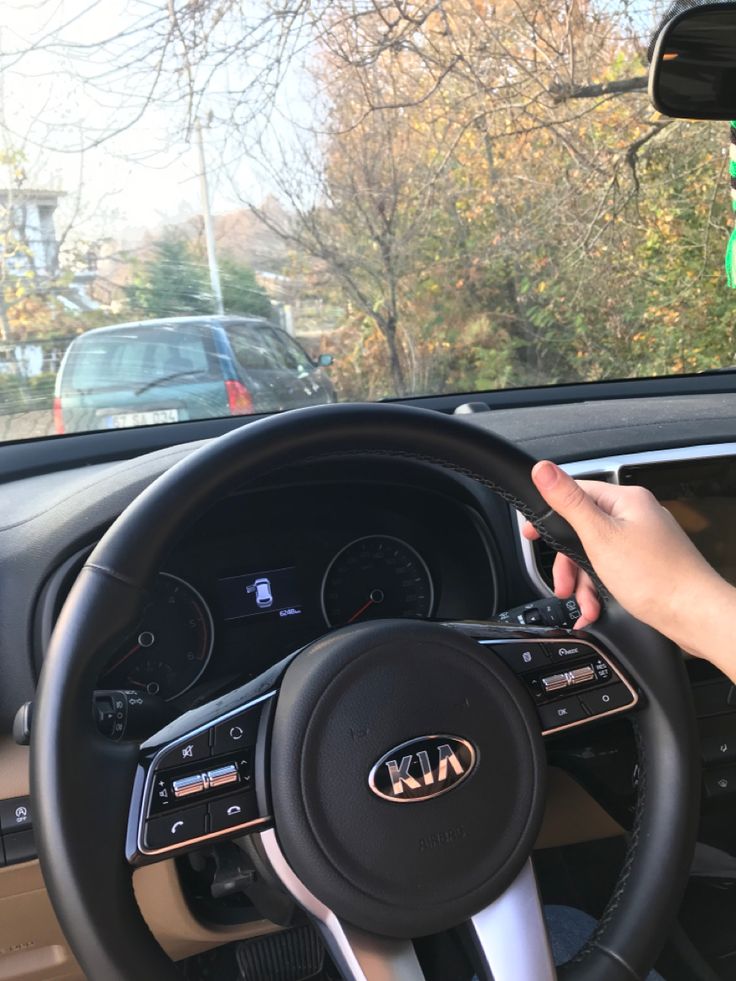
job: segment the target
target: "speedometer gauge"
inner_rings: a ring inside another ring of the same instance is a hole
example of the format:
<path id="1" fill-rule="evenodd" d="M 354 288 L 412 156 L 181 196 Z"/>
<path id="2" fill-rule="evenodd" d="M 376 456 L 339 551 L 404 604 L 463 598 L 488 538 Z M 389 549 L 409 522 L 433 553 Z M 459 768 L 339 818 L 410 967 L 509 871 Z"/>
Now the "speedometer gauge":
<path id="1" fill-rule="evenodd" d="M 213 646 L 213 620 L 207 604 L 197 590 L 184 580 L 167 573 L 160 573 L 157 577 L 148 602 L 135 631 L 120 648 L 98 681 L 101 688 L 129 688 L 171 699 L 181 694 L 195 684 L 207 666 Z"/>
<path id="2" fill-rule="evenodd" d="M 335 627 L 372 619 L 399 618 L 424 618 L 431 614 L 434 603 L 434 588 L 427 565 L 418 552 L 405 542 L 397 538 L 383 535 L 372 535 L 355 540 L 344 547 L 332 560 L 326 571 L 322 586 L 322 607 L 327 625 Z"/>

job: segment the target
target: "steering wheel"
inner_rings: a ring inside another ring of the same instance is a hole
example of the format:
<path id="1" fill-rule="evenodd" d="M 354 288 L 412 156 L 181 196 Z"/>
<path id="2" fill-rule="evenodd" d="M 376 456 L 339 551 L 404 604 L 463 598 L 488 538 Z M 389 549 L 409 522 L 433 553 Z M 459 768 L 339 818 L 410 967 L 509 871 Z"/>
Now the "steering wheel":
<path id="1" fill-rule="evenodd" d="M 116 642 L 132 627 L 168 549 L 191 522 L 242 483 L 298 462 L 363 454 L 429 463 L 480 481 L 524 513 L 553 547 L 586 562 L 570 525 L 548 509 L 529 478 L 534 459 L 497 436 L 443 415 L 412 407 L 379 404 L 309 408 L 254 422 L 209 443 L 162 475 L 127 508 L 100 541 L 77 578 L 56 624 L 40 680 L 31 746 L 31 780 L 40 861 L 49 895 L 73 951 L 91 981 L 165 981 L 181 974 L 151 935 L 135 900 L 131 876 L 135 864 L 160 860 L 212 838 L 252 836 L 280 883 L 315 923 L 344 977 L 356 981 L 416 981 L 423 977 L 411 939 L 466 923 L 477 948 L 479 976 L 498 981 L 628 981 L 645 976 L 659 952 L 682 895 L 694 845 L 699 793 L 695 722 L 685 670 L 674 645 L 609 602 L 597 626 L 582 634 L 479 623 L 372 621 L 330 632 L 241 688 L 180 717 L 142 745 L 112 741 L 97 732 L 90 706 L 99 675 Z M 567 722 L 564 701 L 540 688 L 539 656 L 548 664 L 550 637 L 582 670 L 603 672 L 579 701 L 587 725 L 600 715 L 630 711 L 638 734 L 640 777 L 636 815 L 620 880 L 594 935 L 580 954 L 557 972 L 552 960 L 530 858 L 544 805 L 544 736 Z"/>

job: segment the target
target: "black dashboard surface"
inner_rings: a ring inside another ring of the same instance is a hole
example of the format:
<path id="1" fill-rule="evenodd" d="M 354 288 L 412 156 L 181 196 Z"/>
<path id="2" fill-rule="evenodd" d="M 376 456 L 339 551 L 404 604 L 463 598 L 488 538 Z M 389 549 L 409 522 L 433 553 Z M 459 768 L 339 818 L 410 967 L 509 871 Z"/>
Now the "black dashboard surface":
<path id="1" fill-rule="evenodd" d="M 187 442 L 130 459 L 44 473 L 0 484 L 0 666 L 5 684 L 0 688 L 0 725 L 7 731 L 18 704 L 32 697 L 36 670 L 33 652 L 36 604 L 48 579 L 61 564 L 92 544 L 129 502 L 153 480 L 199 444 Z M 736 438 L 736 394 L 723 393 L 587 402 L 503 409 L 464 417 L 468 424 L 487 427 L 514 441 L 536 456 L 548 455 L 562 462 L 623 452 L 726 441 Z M 413 475 L 383 471 L 381 477 L 387 485 L 405 484 L 463 501 L 480 513 L 500 554 L 507 581 L 501 603 L 523 602 L 532 590 L 523 583 L 508 510 L 490 494 L 464 480 L 415 467 Z M 376 467 L 343 468 L 340 474 L 311 475 L 317 483 L 340 483 L 348 512 L 350 496 L 376 472 Z M 431 548 L 441 539 L 444 527 L 442 517 L 426 521 L 420 536 L 432 540 Z M 292 561 L 288 556 L 268 558 L 264 544 L 254 566 L 249 560 L 242 572 L 274 567 L 272 561 Z M 39 443 L 37 468 L 42 471 L 44 446 Z M 107 453 L 112 452 L 114 433 L 108 438 Z M 357 538 L 359 521 L 348 532 Z M 286 473 L 281 484 L 295 483 Z M 273 522 L 261 526 L 279 532 Z"/>

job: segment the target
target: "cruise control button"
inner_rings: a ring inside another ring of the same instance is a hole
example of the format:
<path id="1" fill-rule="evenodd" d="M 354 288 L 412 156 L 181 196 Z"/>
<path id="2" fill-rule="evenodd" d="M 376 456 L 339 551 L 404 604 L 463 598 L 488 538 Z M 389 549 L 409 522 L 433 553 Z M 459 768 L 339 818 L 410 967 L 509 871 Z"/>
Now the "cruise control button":
<path id="1" fill-rule="evenodd" d="M 539 643 L 520 643 L 504 643 L 488 645 L 514 671 L 518 673 L 534 669 L 549 668 L 550 664 L 543 645 Z"/>
<path id="2" fill-rule="evenodd" d="M 253 792 L 233 795 L 209 803 L 210 827 L 211 832 L 220 831 L 256 820 L 259 818 L 256 796 Z"/>
<path id="3" fill-rule="evenodd" d="M 261 707 L 259 706 L 249 711 L 234 717 L 215 727 L 213 751 L 214 755 L 238 751 L 244 747 L 256 745 L 257 733 L 261 715 Z"/>
<path id="4" fill-rule="evenodd" d="M 593 716 L 600 714 L 631 704 L 634 699 L 628 688 L 623 683 L 617 683 L 608 686 L 581 694 L 580 697 Z"/>
<path id="5" fill-rule="evenodd" d="M 30 801 L 29 797 L 25 796 L 0 801 L 0 829 L 6 834 L 32 827 L 32 819 Z"/>
<path id="6" fill-rule="evenodd" d="M 577 722 L 588 717 L 585 709 L 578 698 L 565 698 L 547 705 L 537 706 L 543 729 L 547 730 Z"/>
<path id="7" fill-rule="evenodd" d="M 580 657 L 585 657 L 596 658 L 597 654 L 594 650 L 585 644 L 576 642 L 572 640 L 567 640 L 560 642 L 545 642 L 548 653 L 552 661 L 569 660 Z"/>
<path id="8" fill-rule="evenodd" d="M 167 750 L 161 757 L 157 764 L 158 771 L 209 758 L 209 732 L 206 731 Z"/>
<path id="9" fill-rule="evenodd" d="M 176 845 L 203 836 L 206 832 L 206 819 L 207 809 L 205 804 L 194 807 L 170 812 L 163 816 L 150 819 L 146 824 L 145 839 L 148 848 L 157 849 Z"/>

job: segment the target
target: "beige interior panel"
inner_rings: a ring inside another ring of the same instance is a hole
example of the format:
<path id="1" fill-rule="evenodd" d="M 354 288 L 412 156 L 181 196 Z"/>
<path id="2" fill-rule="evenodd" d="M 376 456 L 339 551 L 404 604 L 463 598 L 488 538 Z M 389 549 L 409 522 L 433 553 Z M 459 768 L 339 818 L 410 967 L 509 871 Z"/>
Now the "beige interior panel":
<path id="1" fill-rule="evenodd" d="M 82 981 L 83 977 L 65 942 L 45 889 L 38 861 L 0 869 L 0 981 Z M 192 916 L 181 890 L 174 862 L 172 860 L 136 870 L 133 878 L 135 893 L 144 916 L 157 939 L 173 959 L 181 959 L 231 941 L 277 930 L 273 924 L 262 920 L 239 926 L 216 926 L 203 924 Z M 536 848 L 551 847 L 623 834 L 623 829 L 564 771 L 550 767 L 546 813 Z M 0 737 L 0 799 L 28 794 L 28 749 L 16 746 L 9 737 Z"/>
<path id="2" fill-rule="evenodd" d="M 234 940 L 247 938 L 278 930 L 277 926 L 265 920 L 234 926 L 215 926 L 205 925 L 192 916 L 180 887 L 174 861 L 170 860 L 136 870 L 133 879 L 136 896 L 147 923 L 161 945 L 172 958 L 177 960 Z"/>
<path id="3" fill-rule="evenodd" d="M 38 861 L 0 869 L 0 981 L 49 981 L 53 979 L 82 979 L 83 975 L 67 946 L 45 890 Z"/>
<path id="4" fill-rule="evenodd" d="M 542 827 L 535 848 L 549 848 L 622 835 L 624 830 L 567 772 L 555 767 L 549 767 L 546 806 Z"/>

